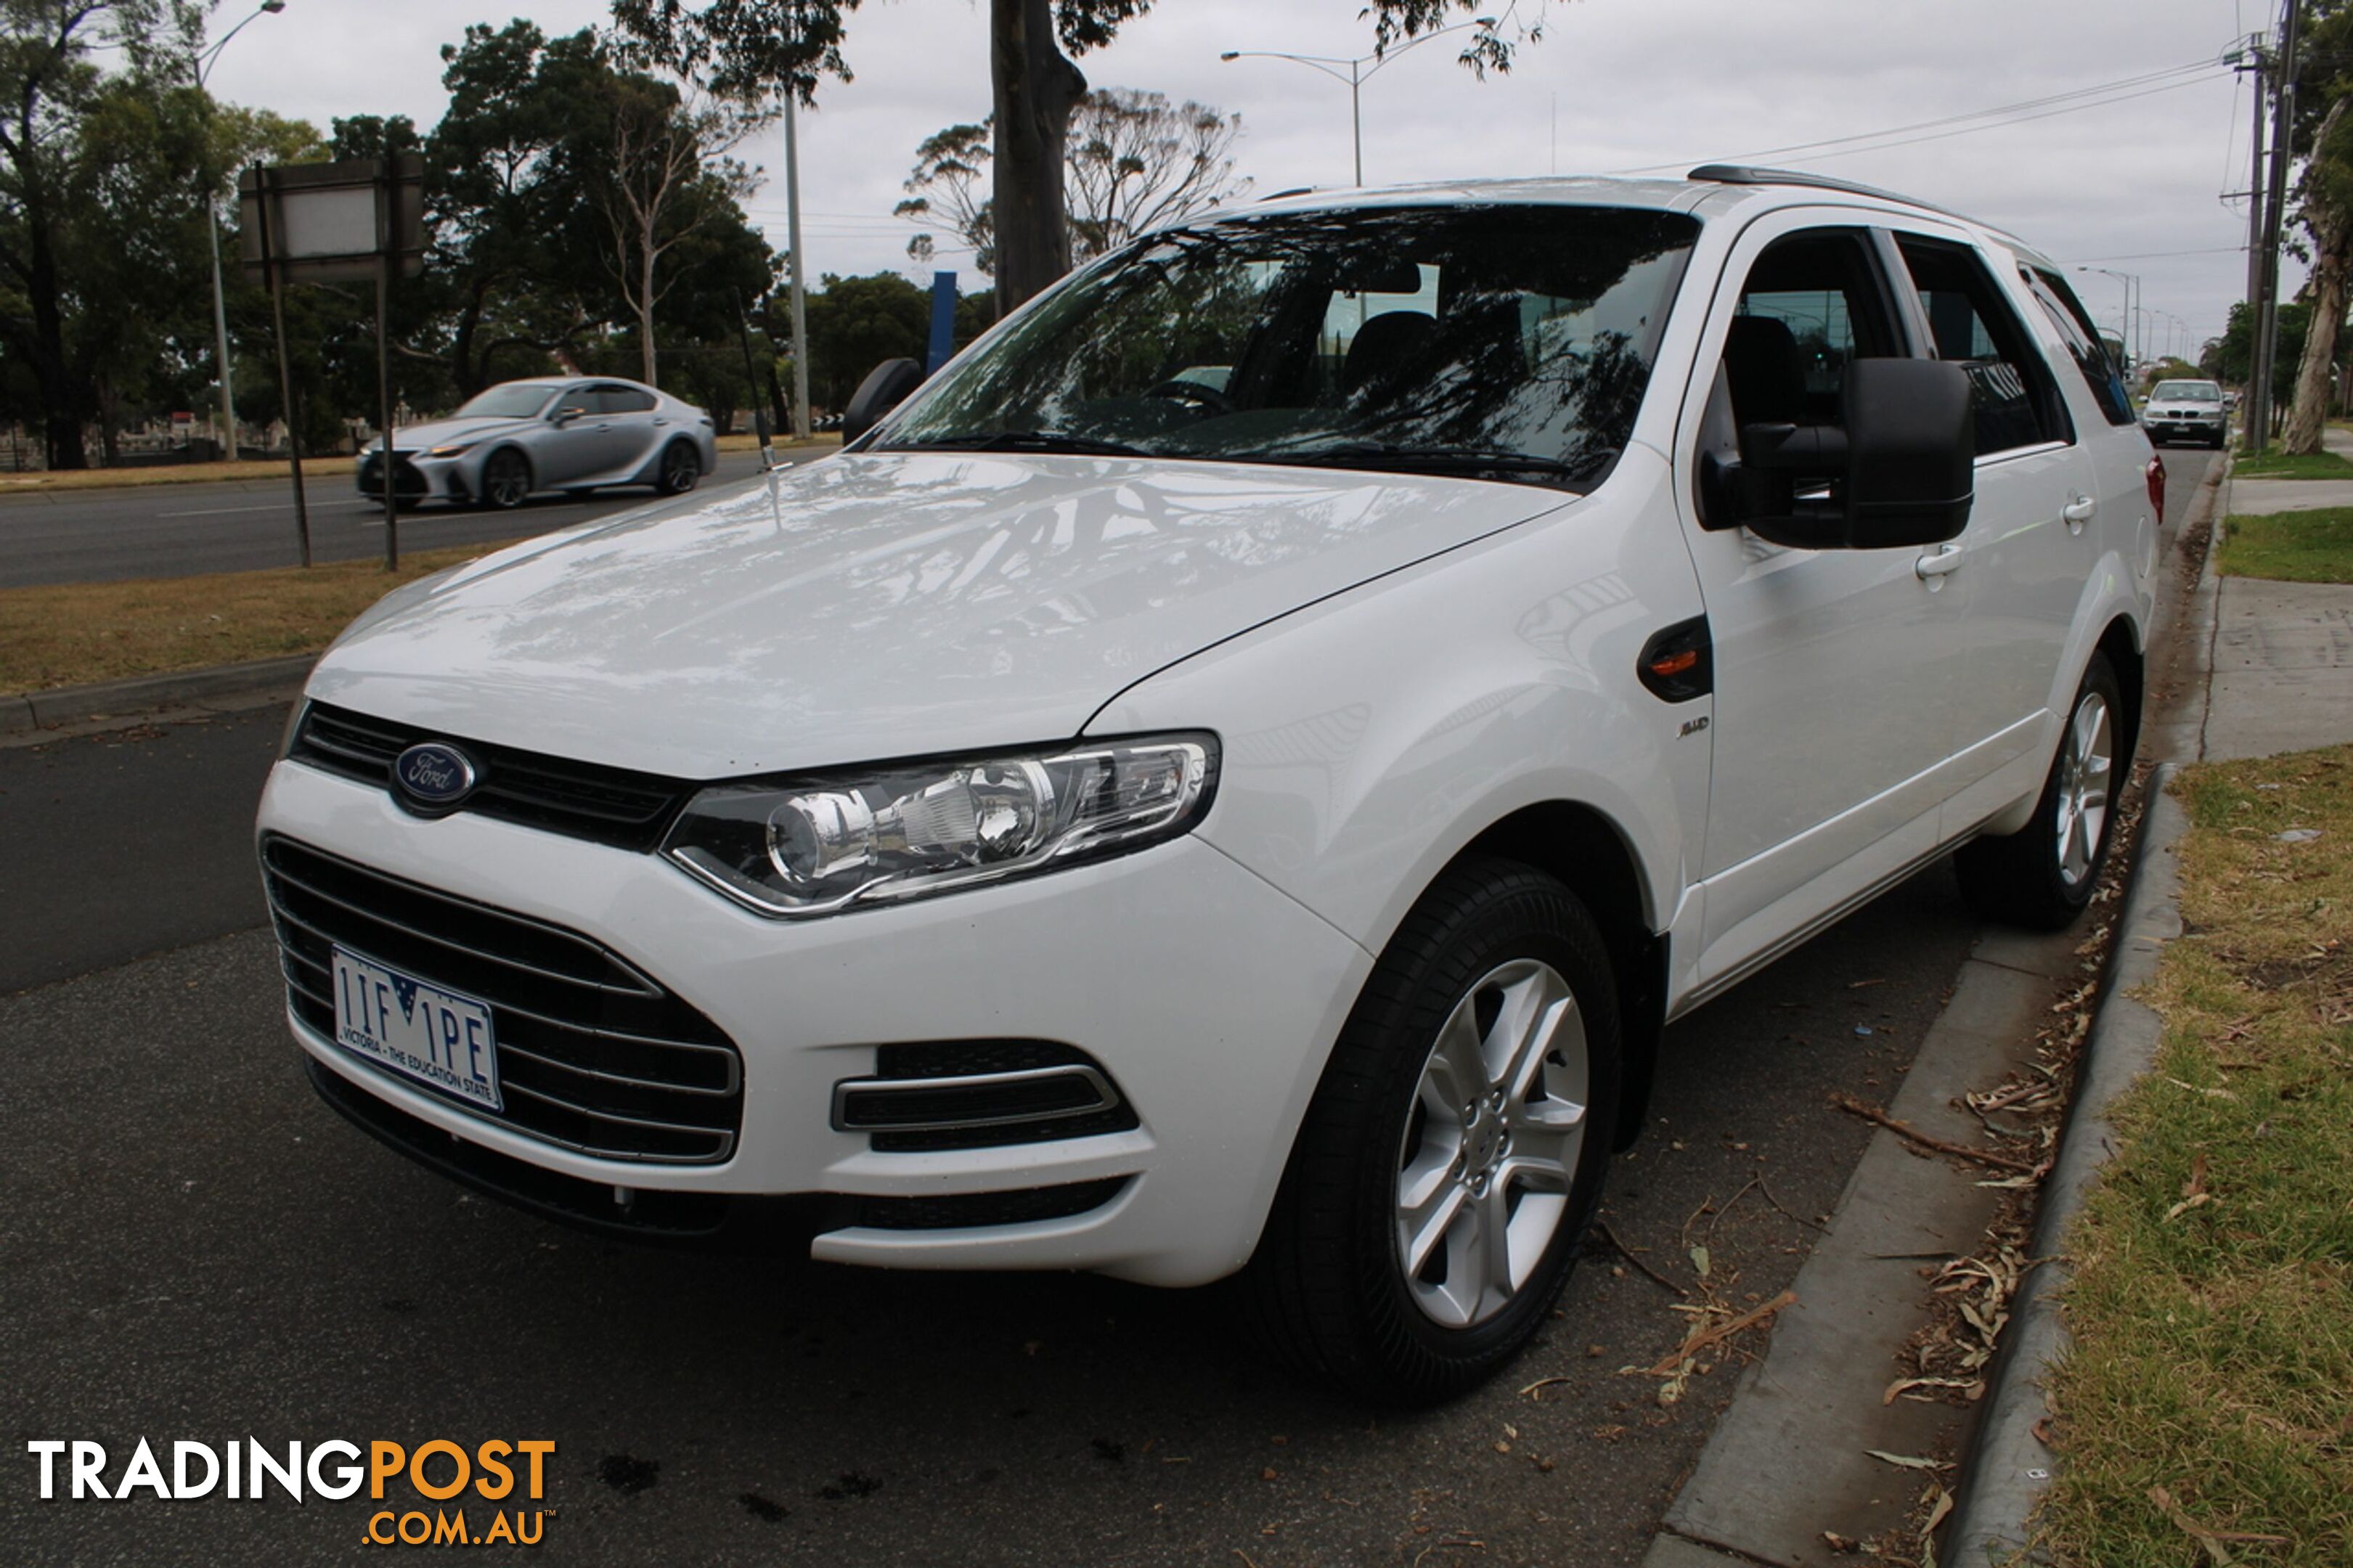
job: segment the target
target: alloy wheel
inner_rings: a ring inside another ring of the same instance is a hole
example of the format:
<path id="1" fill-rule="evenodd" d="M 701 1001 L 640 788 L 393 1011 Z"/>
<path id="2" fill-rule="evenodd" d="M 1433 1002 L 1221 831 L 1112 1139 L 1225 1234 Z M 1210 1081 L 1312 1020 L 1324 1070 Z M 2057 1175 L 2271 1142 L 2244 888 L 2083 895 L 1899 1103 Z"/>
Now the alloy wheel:
<path id="1" fill-rule="evenodd" d="M 491 459 L 485 476 L 487 497 L 495 507 L 512 510 L 528 498 L 531 487 L 529 473 L 522 460 L 511 453 L 501 453 Z"/>
<path id="2" fill-rule="evenodd" d="M 2115 750 L 2113 723 L 2107 702 L 2098 691 L 2086 691 L 2073 712 L 2063 750 L 2054 828 L 2060 875 L 2070 889 L 2080 885 L 2096 863 L 2108 815 Z"/>
<path id="3" fill-rule="evenodd" d="M 1450 1329 L 1472 1327 L 1502 1312 L 1525 1285 L 1567 1218 L 1569 1195 L 1587 1130 L 1590 1065 L 1584 1022 L 1567 980 L 1548 963 L 1522 958 L 1499 964 L 1468 990 L 1440 1029 L 1421 1072 L 1401 1146 L 1395 1190 L 1397 1260 L 1413 1300 L 1426 1317 Z"/>

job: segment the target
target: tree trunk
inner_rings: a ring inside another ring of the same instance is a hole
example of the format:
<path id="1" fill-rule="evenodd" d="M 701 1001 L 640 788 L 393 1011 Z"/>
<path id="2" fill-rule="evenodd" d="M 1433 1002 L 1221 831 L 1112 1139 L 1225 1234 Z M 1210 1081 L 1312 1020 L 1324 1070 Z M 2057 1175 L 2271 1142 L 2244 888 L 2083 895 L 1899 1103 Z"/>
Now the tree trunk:
<path id="1" fill-rule="evenodd" d="M 2304 221 L 2314 243 L 2314 264 L 2310 280 L 2313 310 L 2281 446 L 2284 453 L 2316 455 L 2323 450 L 2323 435 L 2334 384 L 2337 339 L 2347 311 L 2348 271 L 2353 260 L 2353 213 L 2342 199 L 2343 181 L 2331 178 L 2322 161 L 2331 155 L 2330 141 L 2345 114 L 2348 100 L 2340 97 L 2330 108 L 2313 141 L 2313 166 L 2306 172 Z"/>
<path id="2" fill-rule="evenodd" d="M 2347 312 L 2349 257 L 2347 241 L 2353 237 L 2353 225 L 2332 221 L 2326 226 L 2326 236 L 2316 235 L 2312 313 L 2281 447 L 2287 454 L 2317 454 L 2322 450 L 2324 431 L 2335 380 L 2334 368 L 2339 329 Z"/>
<path id="3" fill-rule="evenodd" d="M 651 225 L 648 225 L 642 237 L 638 313 L 641 341 L 642 380 L 649 386 L 657 384 L 657 349 L 653 320 L 656 258 Z"/>
<path id="4" fill-rule="evenodd" d="M 1085 77 L 1060 50 L 1055 37 L 1052 0 L 992 0 L 992 74 L 994 92 L 993 223 L 996 243 L 996 295 L 1001 316 L 1059 279 L 1071 268 L 1064 189 L 1064 163 L 1071 115 L 1086 89 Z"/>
<path id="5" fill-rule="evenodd" d="M 33 372 L 44 411 L 47 466 L 53 470 L 87 468 L 82 416 L 83 388 L 75 382 L 68 366 L 62 302 L 45 204 L 29 195 L 26 203 L 29 240 L 28 301 L 34 320 Z"/>

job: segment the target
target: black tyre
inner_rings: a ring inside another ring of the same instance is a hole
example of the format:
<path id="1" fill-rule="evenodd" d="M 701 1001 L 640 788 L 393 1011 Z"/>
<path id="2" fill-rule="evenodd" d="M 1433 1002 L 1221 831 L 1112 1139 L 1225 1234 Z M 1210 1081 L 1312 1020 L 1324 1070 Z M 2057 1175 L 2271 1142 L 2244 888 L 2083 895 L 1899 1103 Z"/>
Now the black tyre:
<path id="1" fill-rule="evenodd" d="M 1615 982 L 1599 930 L 1583 904 L 1558 880 L 1517 862 L 1482 858 L 1452 867 L 1413 910 L 1380 959 L 1343 1032 L 1313 1100 L 1243 1289 L 1271 1344 L 1307 1374 L 1354 1396 L 1387 1405 L 1429 1405 L 1473 1388 L 1514 1356 L 1537 1331 L 1568 1276 L 1600 1191 L 1617 1112 L 1621 1059 Z"/>
<path id="2" fill-rule="evenodd" d="M 692 447 L 682 442 L 674 442 L 664 450 L 657 489 L 663 494 L 673 495 L 684 494 L 695 489 L 702 475 L 701 459 Z"/>
<path id="3" fill-rule="evenodd" d="M 486 461 L 482 475 L 480 501 L 483 505 L 495 510 L 513 510 L 528 499 L 534 486 L 529 463 L 522 452 L 511 447 L 493 452 Z"/>
<path id="4" fill-rule="evenodd" d="M 2132 728 L 2115 673 L 2105 655 L 2094 652 L 2069 711 L 2042 792 L 2028 825 L 2010 836 L 1978 838 L 1956 853 L 1955 864 L 1963 895 L 1979 913 L 1989 919 L 2035 929 L 2058 930 L 2071 923 L 2090 901 L 2108 852 L 2115 800 L 2130 763 L 2125 737 Z"/>

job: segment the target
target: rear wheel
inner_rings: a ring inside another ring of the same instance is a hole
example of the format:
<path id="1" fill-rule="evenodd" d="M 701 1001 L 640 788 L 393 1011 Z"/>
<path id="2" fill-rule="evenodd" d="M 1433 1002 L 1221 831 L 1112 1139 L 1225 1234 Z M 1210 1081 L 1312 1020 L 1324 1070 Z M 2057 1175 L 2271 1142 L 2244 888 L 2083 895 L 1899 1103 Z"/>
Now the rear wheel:
<path id="1" fill-rule="evenodd" d="M 1382 956 L 1327 1065 L 1244 1285 L 1274 1346 L 1310 1375 L 1356 1396 L 1388 1404 L 1431 1404 L 1473 1388 L 1525 1346 L 1565 1283 L 1600 1189 L 1619 1094 L 1620 1050 L 1615 985 L 1600 932 L 1582 903 L 1559 881 L 1516 862 L 1482 858 L 1452 868 L 1415 909 Z"/>
<path id="2" fill-rule="evenodd" d="M 1957 853 L 1955 864 L 1963 894 L 1978 911 L 1990 919 L 2038 929 L 2058 930 L 2072 922 L 2089 902 L 2108 851 L 2114 804 L 2129 759 L 2121 743 L 2126 720 L 2118 680 L 2105 654 L 2095 653 L 2085 670 L 2032 818 L 2015 835 L 1974 840 Z"/>
<path id="3" fill-rule="evenodd" d="M 492 453 L 486 462 L 482 474 L 481 498 L 485 505 L 497 510 L 513 510 L 528 499 L 533 486 L 528 462 L 522 453 L 510 447 Z"/>

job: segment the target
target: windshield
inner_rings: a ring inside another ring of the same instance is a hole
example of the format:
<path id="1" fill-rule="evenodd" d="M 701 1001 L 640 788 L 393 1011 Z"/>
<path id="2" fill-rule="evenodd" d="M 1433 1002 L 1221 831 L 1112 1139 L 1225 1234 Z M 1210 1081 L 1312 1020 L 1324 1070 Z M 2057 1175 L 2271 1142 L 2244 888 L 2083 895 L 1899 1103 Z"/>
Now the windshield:
<path id="1" fill-rule="evenodd" d="M 535 416 L 549 400 L 555 389 L 544 384 L 512 383 L 488 388 L 458 409 L 456 417 L 501 417 L 527 418 Z"/>
<path id="2" fill-rule="evenodd" d="M 1615 208 L 1501 205 L 1346 210 L 1240 218 L 1154 235 L 1072 279 L 902 406 L 876 436 L 881 449 L 991 446 L 1447 472 L 1585 487 L 1603 474 L 1627 440 L 1697 221 L 1683 215 Z"/>
<path id="3" fill-rule="evenodd" d="M 2152 400 L 2212 403 L 2221 401 L 2221 391 L 2217 384 L 2208 382 L 2166 381 L 2158 384 L 2152 395 Z"/>

